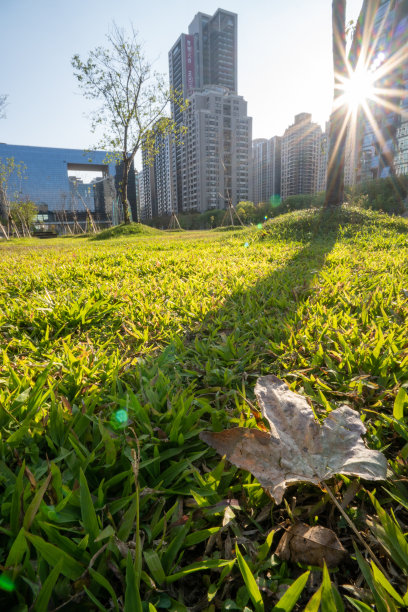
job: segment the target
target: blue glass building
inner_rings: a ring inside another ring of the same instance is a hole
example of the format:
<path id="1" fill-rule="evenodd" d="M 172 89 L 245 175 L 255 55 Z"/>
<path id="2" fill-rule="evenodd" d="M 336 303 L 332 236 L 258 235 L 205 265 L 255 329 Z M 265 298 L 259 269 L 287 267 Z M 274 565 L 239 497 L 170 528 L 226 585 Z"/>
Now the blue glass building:
<path id="1" fill-rule="evenodd" d="M 406 51 L 408 43 L 408 0 L 364 0 L 355 31 L 351 52 L 352 63 L 354 67 L 361 55 L 374 73 L 381 65 L 388 66 L 388 70 L 379 71 L 380 76 L 374 84 L 380 91 L 375 99 L 367 101 L 370 114 L 360 112 L 357 139 L 357 165 L 355 178 L 357 182 L 408 174 L 408 121 L 407 117 L 408 99 L 406 92 L 408 88 L 408 57 Z M 389 92 L 386 96 L 381 91 Z"/>
<path id="2" fill-rule="evenodd" d="M 69 217 L 75 214 L 79 217 L 86 215 L 86 207 L 101 221 L 111 217 L 120 200 L 120 185 L 122 178 L 122 164 L 108 163 L 106 151 L 86 151 L 78 149 L 68 149 L 0 144 L 0 159 L 4 162 L 6 158 L 14 158 L 15 162 L 21 164 L 26 168 L 21 179 L 15 173 L 10 177 L 8 190 L 10 201 L 15 197 L 32 200 L 37 206 L 40 212 L 47 215 L 49 221 L 58 221 L 62 214 Z M 128 196 L 133 218 L 137 219 L 135 179 L 133 165 L 129 173 Z M 96 182 L 87 185 L 73 178 L 74 171 L 85 172 L 97 172 L 100 176 Z"/>

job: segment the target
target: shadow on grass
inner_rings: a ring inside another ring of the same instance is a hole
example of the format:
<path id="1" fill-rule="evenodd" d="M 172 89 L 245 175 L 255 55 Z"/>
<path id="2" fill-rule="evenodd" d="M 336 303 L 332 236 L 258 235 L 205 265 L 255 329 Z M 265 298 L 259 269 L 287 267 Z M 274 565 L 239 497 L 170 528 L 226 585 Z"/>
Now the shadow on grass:
<path id="1" fill-rule="evenodd" d="M 146 360 L 153 363 L 159 371 L 178 384 L 193 384 L 195 392 L 211 389 L 213 393 L 224 396 L 243 387 L 248 379 L 273 370 L 274 354 L 274 345 L 286 341 L 291 333 L 291 323 L 295 318 L 298 307 L 309 297 L 313 280 L 323 267 L 336 242 L 342 216 L 340 212 L 320 211 L 312 215 L 306 215 L 292 225 L 284 225 L 284 234 L 274 222 L 256 237 L 249 248 L 256 248 L 258 241 L 269 241 L 272 233 L 282 240 L 296 241 L 298 249 L 292 257 L 246 290 L 233 293 L 219 309 L 209 312 L 200 323 L 181 338 L 176 338 L 157 358 Z M 152 382 L 140 375 L 139 382 L 142 388 Z M 271 241 L 270 265 L 276 260 L 273 251 L 274 242 Z"/>
<path id="2" fill-rule="evenodd" d="M 220 309 L 208 313 L 201 322 L 184 337 L 173 340 L 173 347 L 167 350 L 169 375 L 174 368 L 185 381 L 193 381 L 197 389 L 212 387 L 227 390 L 242 388 L 249 376 L 258 376 L 269 371 L 280 374 L 274 363 L 276 355 L 275 344 L 287 344 L 299 309 L 311 294 L 314 280 L 324 266 L 340 234 L 346 238 L 366 232 L 369 238 L 371 231 L 380 228 L 383 233 L 390 231 L 404 234 L 408 233 L 408 223 L 403 219 L 392 217 L 387 218 L 376 212 L 344 207 L 338 210 L 303 211 L 298 214 L 271 221 L 260 234 L 247 234 L 246 237 L 257 236 L 249 248 L 254 248 L 262 240 L 271 247 L 270 260 L 272 265 L 279 255 L 273 252 L 274 243 L 270 238 L 297 244 L 298 248 L 292 257 L 247 289 L 233 293 Z"/>

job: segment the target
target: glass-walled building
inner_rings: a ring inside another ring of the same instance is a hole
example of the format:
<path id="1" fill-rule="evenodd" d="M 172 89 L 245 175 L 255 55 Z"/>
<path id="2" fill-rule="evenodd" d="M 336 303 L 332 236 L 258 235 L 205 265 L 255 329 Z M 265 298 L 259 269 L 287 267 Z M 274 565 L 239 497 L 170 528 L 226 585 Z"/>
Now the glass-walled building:
<path id="1" fill-rule="evenodd" d="M 16 164 L 21 164 L 24 170 L 20 177 L 15 171 L 10 178 L 8 188 L 9 199 L 30 200 L 36 204 L 39 211 L 50 223 L 70 219 L 74 215 L 79 218 L 85 217 L 88 209 L 97 220 L 102 221 L 111 220 L 120 205 L 120 185 L 122 178 L 122 166 L 107 160 L 107 151 L 86 151 L 78 149 L 68 149 L 0 144 L 0 158 L 3 162 L 8 158 L 13 158 Z M 137 218 L 134 172 L 133 166 L 129 173 L 128 198 L 130 203 L 133 219 Z"/>
<path id="2" fill-rule="evenodd" d="M 365 59 L 371 72 L 379 75 L 374 86 L 381 91 L 376 98 L 367 102 L 369 112 L 360 112 L 357 127 L 357 131 L 352 158 L 355 162 L 351 183 L 364 181 L 408 173 L 408 56 L 407 52 L 408 38 L 408 0 L 364 0 L 354 36 L 351 52 L 352 65 L 355 66 L 360 58 Z"/>

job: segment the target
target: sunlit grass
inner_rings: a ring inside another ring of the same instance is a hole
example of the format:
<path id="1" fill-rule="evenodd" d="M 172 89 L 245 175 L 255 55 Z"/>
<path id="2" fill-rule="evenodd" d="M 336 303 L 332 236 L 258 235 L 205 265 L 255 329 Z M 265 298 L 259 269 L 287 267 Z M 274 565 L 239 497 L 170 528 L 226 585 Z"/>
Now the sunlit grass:
<path id="1" fill-rule="evenodd" d="M 273 505 L 253 477 L 221 461 L 197 437 L 202 429 L 255 425 L 250 406 L 257 376 L 273 372 L 310 398 L 317 415 L 345 402 L 360 412 L 368 428 L 367 444 L 386 453 L 394 476 L 384 489 L 377 484 L 374 502 L 360 489 L 346 508 L 361 532 L 371 530 L 375 550 L 385 564 L 394 564 L 392 588 L 404 597 L 405 526 L 408 495 L 403 478 L 408 452 L 408 438 L 403 389 L 408 387 L 408 347 L 406 321 L 408 306 L 408 222 L 373 213 L 347 209 L 330 217 L 311 211 L 286 215 L 259 228 L 228 232 L 199 232 L 123 235 L 108 240 L 64 239 L 46 243 L 33 240 L 0 246 L 0 320 L 2 359 L 0 374 L 0 464 L 1 492 L 0 564 L 16 589 L 0 591 L 1 605 L 31 605 L 38 597 L 43 609 L 52 609 L 70 600 L 67 609 L 138 609 L 125 582 L 137 581 L 144 608 L 187 610 L 204 600 L 216 610 L 250 608 L 261 596 L 265 610 L 272 609 L 282 594 L 282 585 L 292 584 L 307 569 L 281 562 L 273 553 L 287 517 L 332 527 L 353 555 L 349 528 L 331 507 L 327 494 L 305 484 L 288 490 L 289 511 Z M 324 574 L 325 593 L 371 603 L 370 597 L 393 597 L 378 577 L 361 590 L 358 572 L 366 570 L 364 559 L 349 557 L 331 580 Z M 395 511 L 395 526 L 376 510 L 375 499 Z M 308 582 L 297 605 L 302 610 L 316 588 Z M 350 481 L 340 477 L 334 487 L 341 497 Z M 140 525 L 141 557 L 134 557 Z M 236 564 L 235 542 L 242 556 Z"/>

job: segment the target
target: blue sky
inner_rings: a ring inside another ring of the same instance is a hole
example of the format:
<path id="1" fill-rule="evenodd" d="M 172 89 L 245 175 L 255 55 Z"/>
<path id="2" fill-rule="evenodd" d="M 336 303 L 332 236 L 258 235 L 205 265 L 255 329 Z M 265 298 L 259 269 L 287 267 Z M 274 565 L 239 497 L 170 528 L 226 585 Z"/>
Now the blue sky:
<path id="1" fill-rule="evenodd" d="M 329 116 L 332 98 L 331 17 L 331 0 L 227 0 L 213 2 L 209 0 L 175 0 L 168 2 L 164 0 L 7 0 L 0 0 L 0 58 L 0 92 L 10 95 L 6 119 L 0 121 L 0 142 L 25 145 L 86 148 L 96 143 L 86 114 L 91 108 L 90 103 L 83 98 L 74 79 L 70 59 L 76 53 L 85 56 L 90 49 L 105 43 L 105 36 L 113 20 L 120 26 L 127 28 L 132 22 L 145 46 L 147 56 L 153 61 L 158 71 L 168 74 L 168 52 L 181 32 L 187 32 L 189 24 L 198 11 L 213 14 L 218 7 L 238 12 L 238 92 L 248 101 L 248 114 L 253 117 L 253 138 L 281 135 L 298 112 L 311 112 L 314 120 L 323 125 Z M 363 0 L 347 0 L 347 20 L 356 19 Z"/>

